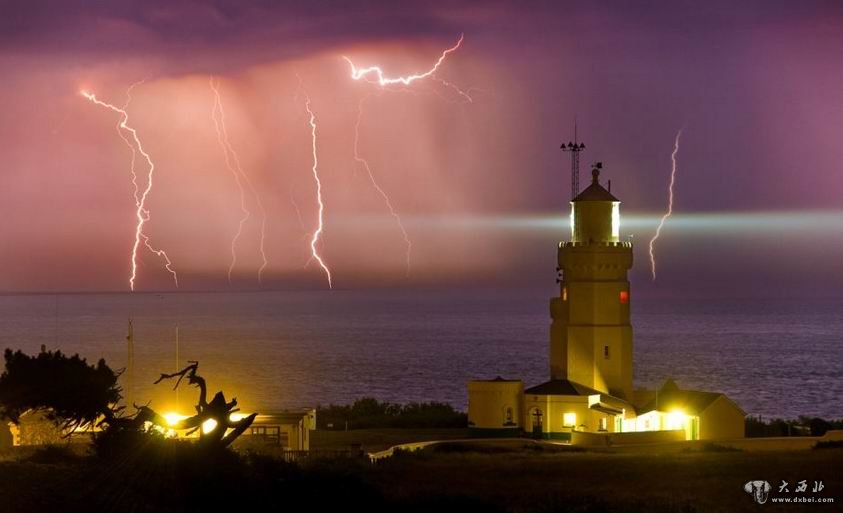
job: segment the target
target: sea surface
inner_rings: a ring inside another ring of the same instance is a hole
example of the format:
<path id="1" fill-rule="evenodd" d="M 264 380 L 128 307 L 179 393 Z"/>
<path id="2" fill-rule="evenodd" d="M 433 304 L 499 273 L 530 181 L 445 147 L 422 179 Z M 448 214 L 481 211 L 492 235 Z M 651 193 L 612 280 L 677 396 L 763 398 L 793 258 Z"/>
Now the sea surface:
<path id="1" fill-rule="evenodd" d="M 134 399 L 137 404 L 151 401 L 156 409 L 190 411 L 196 391 L 182 386 L 177 392 L 167 383 L 152 385 L 161 372 L 171 372 L 188 360 L 198 360 L 211 392 L 220 389 L 237 397 L 245 411 L 348 402 L 366 395 L 393 402 L 440 401 L 466 408 L 465 382 L 475 378 L 522 378 L 528 387 L 548 378 L 548 294 L 543 292 L 492 290 L 373 290 L 369 291 L 298 291 L 292 292 L 0 295 L 0 346 L 35 352 L 43 345 L 96 360 L 104 357 L 113 368 L 125 367 L 127 320 L 133 319 L 135 348 Z M 843 419 L 843 301 L 775 299 L 633 299 L 635 386 L 654 387 L 670 376 L 682 387 L 725 392 L 750 414 L 767 418 L 805 415 Z"/>

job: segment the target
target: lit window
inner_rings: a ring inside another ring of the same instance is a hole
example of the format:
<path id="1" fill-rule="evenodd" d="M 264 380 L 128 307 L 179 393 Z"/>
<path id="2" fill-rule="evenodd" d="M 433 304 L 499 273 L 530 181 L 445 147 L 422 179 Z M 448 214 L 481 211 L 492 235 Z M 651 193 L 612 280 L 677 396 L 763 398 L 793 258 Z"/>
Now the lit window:
<path id="1" fill-rule="evenodd" d="M 611 217 L 612 225 L 612 236 L 614 240 L 619 239 L 620 225 L 619 202 L 613 202 L 612 209 Z"/>
<path id="2" fill-rule="evenodd" d="M 604 345 L 604 359 L 609 359 L 609 347 L 608 345 Z"/>
<path id="3" fill-rule="evenodd" d="M 599 430 L 602 431 L 607 431 L 607 418 L 604 417 L 599 419 Z"/>
<path id="4" fill-rule="evenodd" d="M 568 298 L 567 287 L 563 287 L 561 296 L 563 301 L 567 301 Z"/>
<path id="5" fill-rule="evenodd" d="M 619 300 L 621 304 L 627 304 L 629 300 L 629 295 L 628 291 L 620 291 L 619 296 Z"/>
<path id="6" fill-rule="evenodd" d="M 563 425 L 566 427 L 572 427 L 576 425 L 576 414 L 572 412 L 568 412 L 563 414 Z"/>

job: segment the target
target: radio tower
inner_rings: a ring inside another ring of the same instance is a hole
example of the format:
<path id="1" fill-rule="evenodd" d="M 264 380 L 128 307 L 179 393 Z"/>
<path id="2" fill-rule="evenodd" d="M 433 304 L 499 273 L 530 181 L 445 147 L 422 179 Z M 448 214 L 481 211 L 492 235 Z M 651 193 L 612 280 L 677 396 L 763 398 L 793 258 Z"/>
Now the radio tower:
<path id="1" fill-rule="evenodd" d="M 574 142 L 569 141 L 567 144 L 563 143 L 560 147 L 562 150 L 571 153 L 571 199 L 573 200 L 579 192 L 579 153 L 585 149 L 585 144 L 577 141 L 577 125 L 575 117 L 574 128 Z"/>

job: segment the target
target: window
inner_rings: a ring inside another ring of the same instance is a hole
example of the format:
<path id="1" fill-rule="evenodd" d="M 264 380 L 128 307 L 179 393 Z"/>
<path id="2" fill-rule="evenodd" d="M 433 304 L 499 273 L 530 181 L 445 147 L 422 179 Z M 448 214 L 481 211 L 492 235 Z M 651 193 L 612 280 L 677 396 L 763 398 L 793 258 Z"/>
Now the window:
<path id="1" fill-rule="evenodd" d="M 562 289 L 562 293 L 561 295 L 562 301 L 567 301 L 568 299 L 567 287 L 563 287 Z"/>
<path id="2" fill-rule="evenodd" d="M 619 300 L 621 304 L 627 304 L 629 301 L 629 292 L 627 291 L 620 291 L 619 294 Z"/>
<path id="3" fill-rule="evenodd" d="M 606 417 L 604 417 L 599 419 L 599 431 L 607 431 L 607 426 L 608 422 Z"/>
<path id="4" fill-rule="evenodd" d="M 563 426 L 568 427 L 572 427 L 576 425 L 576 414 L 572 412 L 568 412 L 563 414 Z"/>
<path id="5" fill-rule="evenodd" d="M 608 345 L 604 345 L 604 359 L 609 359 L 609 347 Z"/>
<path id="6" fill-rule="evenodd" d="M 288 446 L 288 433 L 282 431 L 280 426 L 251 426 L 251 434 L 266 443 L 284 446 Z"/>
<path id="7" fill-rule="evenodd" d="M 506 407 L 505 412 L 504 426 L 514 426 L 515 424 L 513 421 L 513 409 L 510 407 Z"/>

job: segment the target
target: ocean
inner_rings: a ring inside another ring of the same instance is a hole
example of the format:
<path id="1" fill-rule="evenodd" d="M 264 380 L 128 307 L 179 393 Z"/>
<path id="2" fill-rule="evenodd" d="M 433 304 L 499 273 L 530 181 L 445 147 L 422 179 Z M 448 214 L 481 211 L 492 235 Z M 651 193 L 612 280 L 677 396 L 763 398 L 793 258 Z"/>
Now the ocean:
<path id="1" fill-rule="evenodd" d="M 169 384 L 152 385 L 161 372 L 171 372 L 188 360 L 197 360 L 211 392 L 220 389 L 237 398 L 245 411 L 347 403 L 366 395 L 391 402 L 442 401 L 466 409 L 465 382 L 473 378 L 522 378 L 528 387 L 548 378 L 548 292 L 495 290 L 400 290 L 189 293 L 40 294 L 0 296 L 0 346 L 36 353 L 42 345 L 68 353 L 78 353 L 92 361 L 103 357 L 114 368 L 125 367 L 127 320 L 133 318 L 135 341 L 135 403 L 151 402 L 160 411 L 178 409 L 189 412 L 196 392 L 186 387 L 174 392 Z M 802 415 L 843 419 L 843 302 L 839 300 L 749 299 L 722 300 L 633 298 L 635 386 L 655 387 L 671 376 L 680 387 L 725 392 L 752 416 L 793 418 Z"/>

